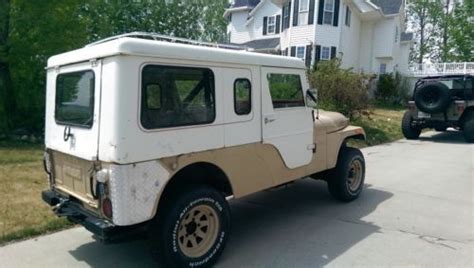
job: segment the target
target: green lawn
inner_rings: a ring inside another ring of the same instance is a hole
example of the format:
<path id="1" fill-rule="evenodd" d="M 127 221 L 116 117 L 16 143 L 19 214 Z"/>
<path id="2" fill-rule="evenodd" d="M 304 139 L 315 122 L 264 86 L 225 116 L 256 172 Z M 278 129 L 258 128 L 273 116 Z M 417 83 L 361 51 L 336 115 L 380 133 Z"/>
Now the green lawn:
<path id="1" fill-rule="evenodd" d="M 366 147 L 391 142 L 403 138 L 403 135 L 401 131 L 401 122 L 405 109 L 402 107 L 385 107 L 379 105 L 369 110 L 359 117 L 352 120 L 351 124 L 360 126 L 365 129 L 367 136 L 367 140 L 363 142 L 356 141 L 354 144 L 358 147 Z"/>
<path id="2" fill-rule="evenodd" d="M 10 144 L 0 143 L 0 245 L 13 240 L 22 239 L 71 226 L 71 224 L 64 219 L 60 219 L 53 214 L 50 208 L 41 200 L 40 192 L 48 187 L 47 178 L 43 170 L 42 157 L 43 151 L 43 147 L 39 145 L 24 144 L 18 143 Z"/>

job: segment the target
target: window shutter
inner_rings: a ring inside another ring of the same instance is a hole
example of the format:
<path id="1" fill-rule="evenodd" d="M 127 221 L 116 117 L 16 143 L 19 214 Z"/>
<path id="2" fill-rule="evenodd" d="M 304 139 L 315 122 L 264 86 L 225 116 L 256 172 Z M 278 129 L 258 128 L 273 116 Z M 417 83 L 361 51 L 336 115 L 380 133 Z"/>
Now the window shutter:
<path id="1" fill-rule="evenodd" d="M 299 9 L 298 11 L 299 7 L 299 0 L 295 0 L 294 2 L 293 15 L 293 26 L 297 26 L 298 25 Z"/>
<path id="2" fill-rule="evenodd" d="M 295 57 L 296 55 L 296 48 L 297 47 L 293 46 L 291 48 L 291 57 Z"/>
<path id="3" fill-rule="evenodd" d="M 309 9 L 309 13 L 308 24 L 310 25 L 314 24 L 315 7 L 315 0 L 310 0 Z"/>
<path id="4" fill-rule="evenodd" d="M 321 47 L 320 45 L 316 45 L 315 54 L 315 63 L 318 63 L 320 61 L 321 51 Z"/>
<path id="5" fill-rule="evenodd" d="M 318 18 L 317 23 L 321 25 L 323 24 L 324 5 L 325 4 L 324 2 L 326 1 L 322 0 L 319 0 L 318 14 Z"/>
<path id="6" fill-rule="evenodd" d="M 282 19 L 282 27 L 281 31 L 284 31 L 286 28 L 285 27 L 284 14 L 287 7 L 285 4 L 282 9 L 281 17 Z"/>
<path id="7" fill-rule="evenodd" d="M 265 16 L 263 19 L 263 35 L 267 35 L 267 31 L 268 17 Z"/>
<path id="8" fill-rule="evenodd" d="M 332 59 L 336 58 L 336 54 L 337 48 L 335 47 L 331 47 L 331 59 Z"/>
<path id="9" fill-rule="evenodd" d="M 276 18 L 276 24 L 275 33 L 278 34 L 280 33 L 281 21 L 281 15 L 277 15 Z"/>
<path id="10" fill-rule="evenodd" d="M 333 26 L 338 26 L 339 17 L 340 1 L 341 0 L 335 0 L 335 6 L 333 22 Z"/>
<path id="11" fill-rule="evenodd" d="M 311 63 L 312 55 L 312 45 L 307 45 L 306 48 L 306 55 L 305 62 L 307 67 L 310 67 Z"/>
<path id="12" fill-rule="evenodd" d="M 288 5 L 287 9 L 288 7 L 288 13 L 289 15 L 286 21 L 286 28 L 290 28 L 290 23 L 291 13 L 292 1 L 289 1 Z"/>

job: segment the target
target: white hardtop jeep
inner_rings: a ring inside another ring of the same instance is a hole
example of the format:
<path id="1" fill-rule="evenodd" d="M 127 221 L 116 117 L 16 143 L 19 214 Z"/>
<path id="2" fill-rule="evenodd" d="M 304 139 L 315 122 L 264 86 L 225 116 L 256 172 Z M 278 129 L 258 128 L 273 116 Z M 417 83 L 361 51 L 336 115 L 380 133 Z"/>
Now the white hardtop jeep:
<path id="1" fill-rule="evenodd" d="M 49 176 L 50 188 L 42 193 L 43 200 L 53 207 L 54 212 L 84 226 L 104 241 L 140 230 L 147 230 L 158 261 L 171 266 L 209 266 L 217 260 L 229 236 L 230 212 L 227 200 L 281 185 L 309 176 L 326 180 L 331 194 L 338 199 L 346 202 L 356 199 L 363 189 L 365 170 L 364 157 L 360 151 L 346 146 L 347 139 L 365 139 L 363 128 L 348 125 L 348 118 L 337 113 L 313 110 L 308 104 L 309 99 L 315 100 L 307 82 L 305 63 L 299 59 L 240 51 L 232 47 L 217 48 L 213 45 L 152 34 L 133 33 L 107 39 L 77 50 L 52 57 L 48 60 L 47 75 L 45 169 Z"/>

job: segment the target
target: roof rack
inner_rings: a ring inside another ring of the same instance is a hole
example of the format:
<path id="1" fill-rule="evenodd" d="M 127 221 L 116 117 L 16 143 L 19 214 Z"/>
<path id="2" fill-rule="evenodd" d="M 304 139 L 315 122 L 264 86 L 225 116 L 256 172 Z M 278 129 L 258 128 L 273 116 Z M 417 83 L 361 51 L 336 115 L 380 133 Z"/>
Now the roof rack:
<path id="1" fill-rule="evenodd" d="M 127 37 L 136 38 L 146 39 L 150 40 L 161 41 L 176 43 L 187 44 L 201 46 L 229 49 L 238 50 L 249 50 L 248 47 L 244 46 L 228 44 L 213 43 L 207 42 L 198 41 L 190 39 L 168 36 L 156 33 L 140 32 L 131 32 L 110 37 L 94 42 L 85 46 L 86 47 L 90 47 L 107 42 L 118 39 Z"/>

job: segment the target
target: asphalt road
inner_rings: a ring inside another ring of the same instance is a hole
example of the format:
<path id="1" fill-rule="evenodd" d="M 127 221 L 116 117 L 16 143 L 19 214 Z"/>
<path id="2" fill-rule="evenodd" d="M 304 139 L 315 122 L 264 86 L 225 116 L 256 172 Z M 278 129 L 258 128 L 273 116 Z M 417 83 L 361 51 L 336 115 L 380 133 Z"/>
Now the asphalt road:
<path id="1" fill-rule="evenodd" d="M 440 133 L 425 133 L 420 141 L 409 141 L 403 140 L 390 144 L 363 149 L 367 164 L 366 188 L 359 200 L 345 205 L 334 201 L 328 194 L 324 183 L 306 179 L 286 187 L 259 193 L 231 203 L 233 218 L 233 233 L 226 249 L 217 267 L 309 267 L 330 266 L 337 267 L 360 266 L 448 266 L 473 267 L 474 245 L 473 225 L 474 209 L 473 185 L 474 173 L 474 145 L 465 144 L 461 134 L 456 132 Z M 80 227 L 69 230 L 5 246 L 0 248 L 0 267 L 151 267 L 155 265 L 150 256 L 145 242 L 139 240 L 121 244 L 104 245 L 92 239 L 91 234 Z"/>

